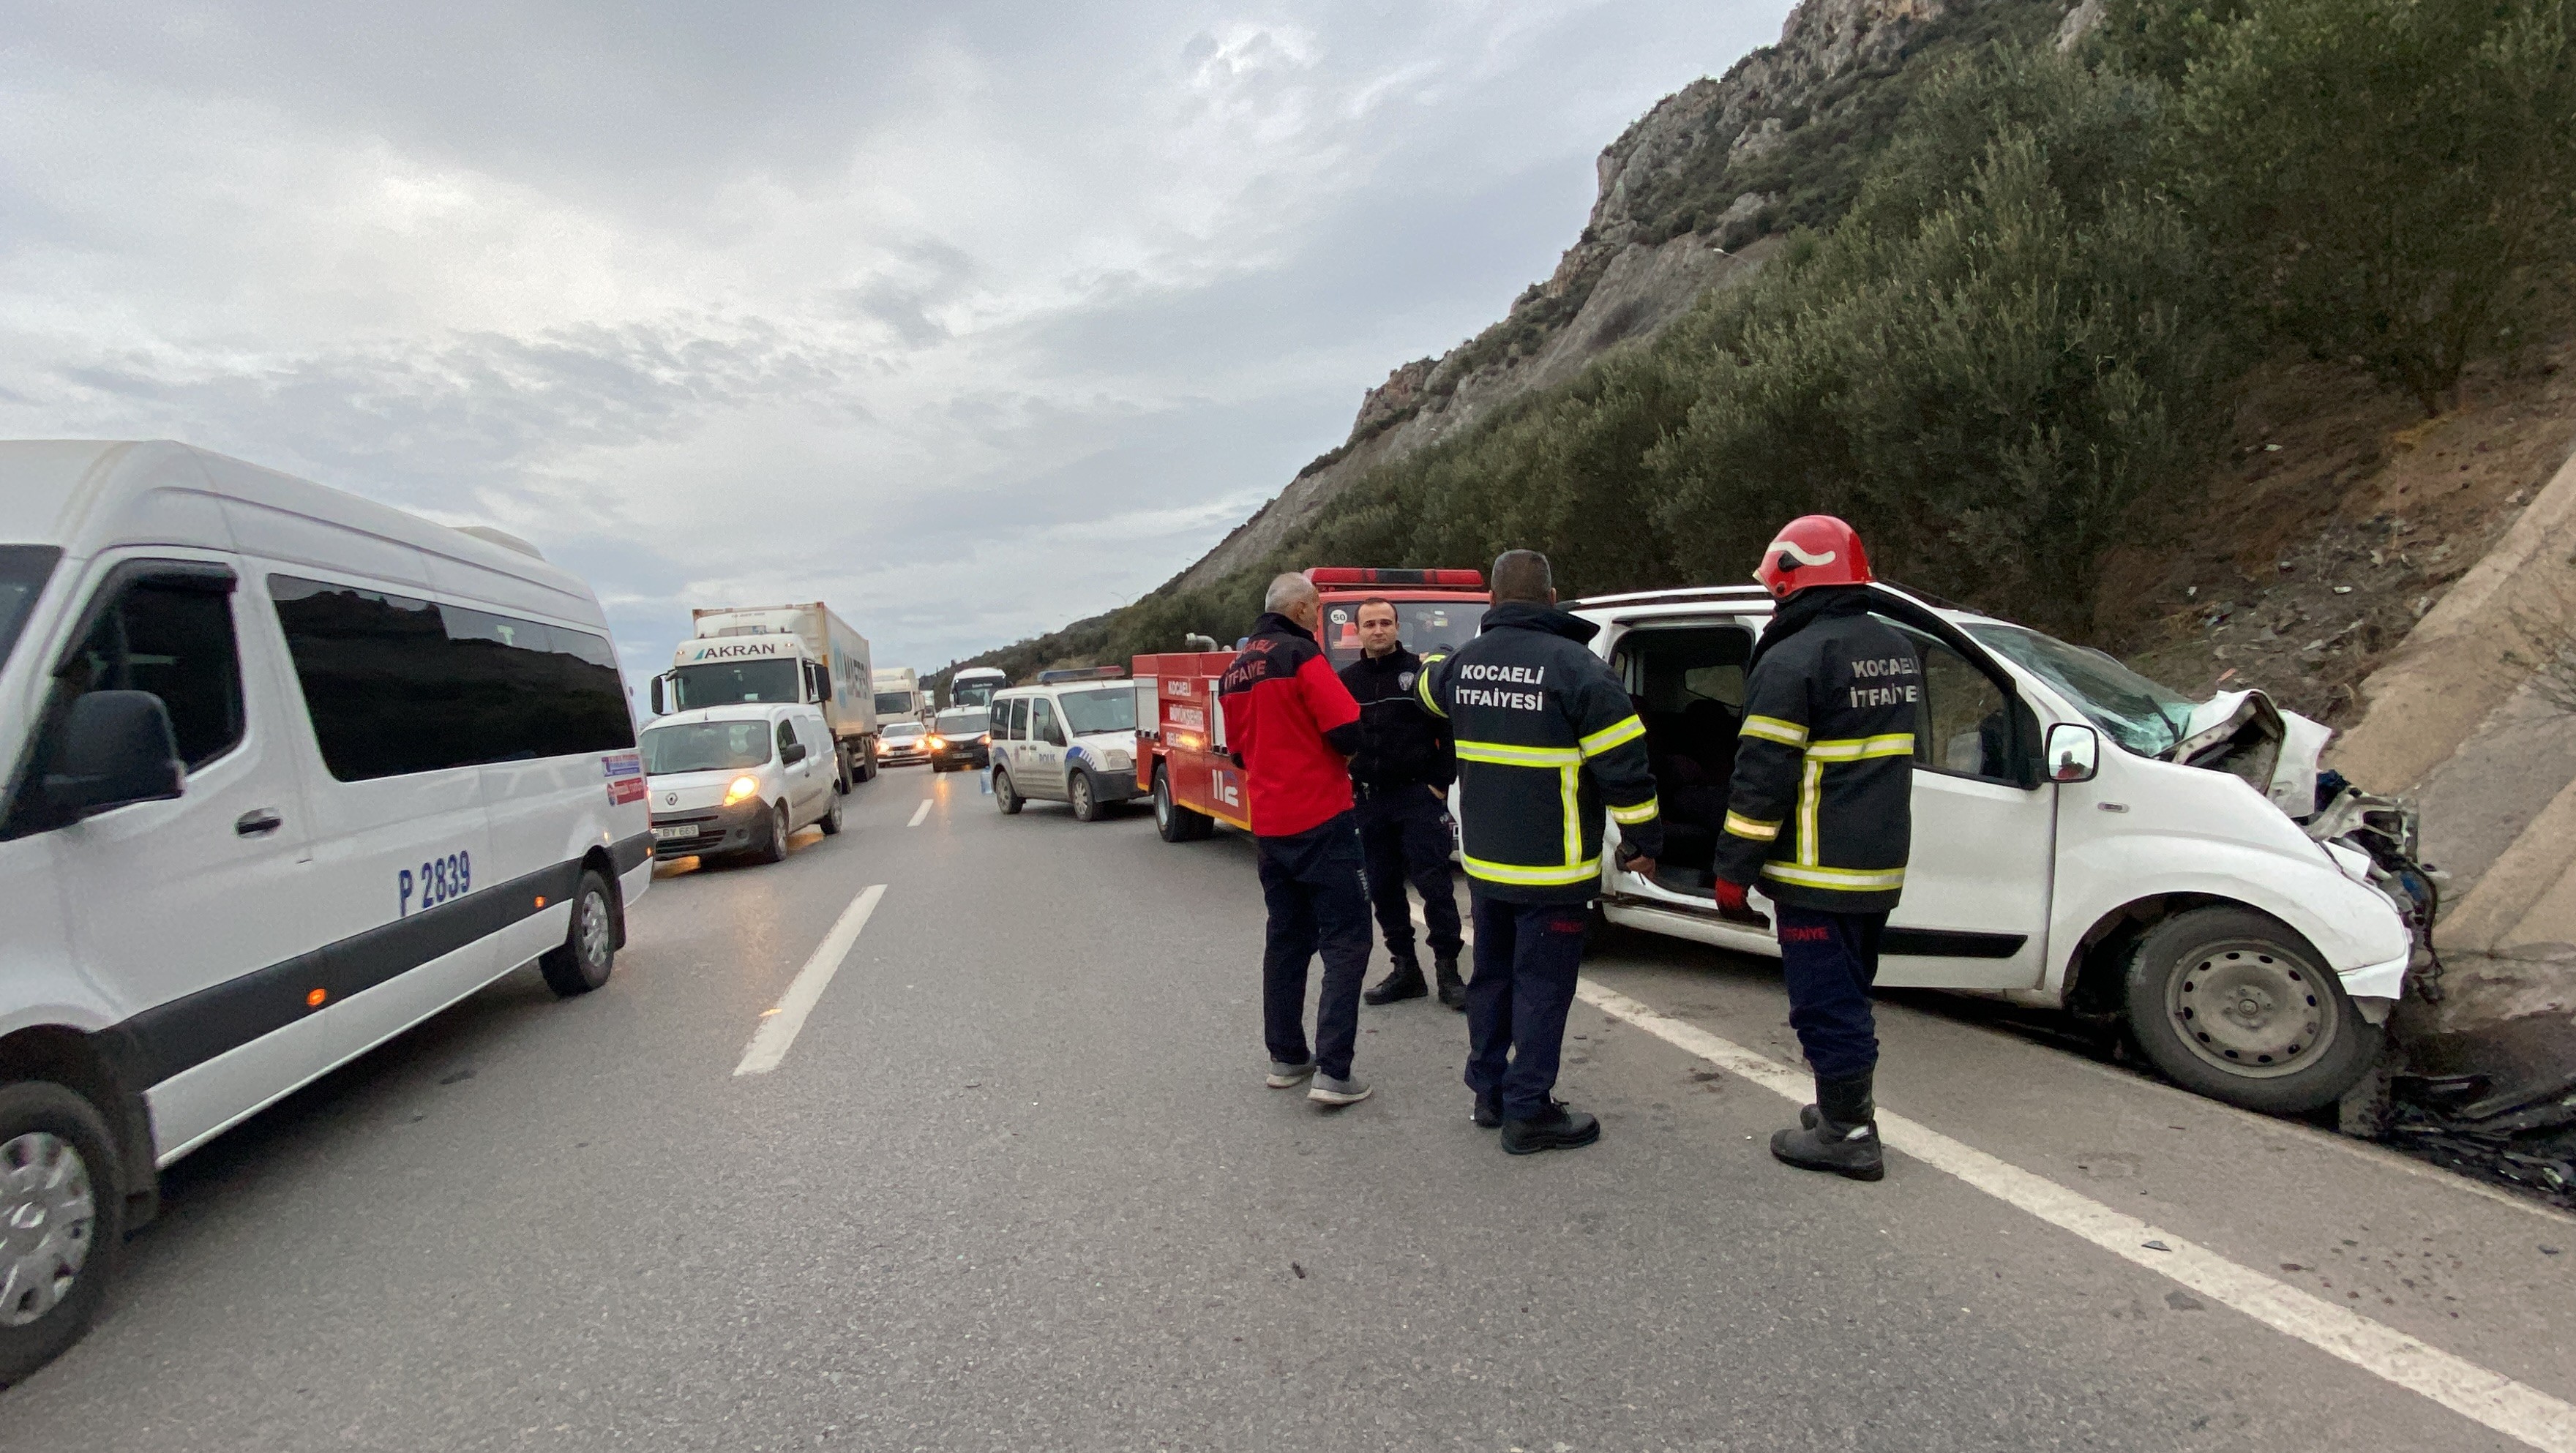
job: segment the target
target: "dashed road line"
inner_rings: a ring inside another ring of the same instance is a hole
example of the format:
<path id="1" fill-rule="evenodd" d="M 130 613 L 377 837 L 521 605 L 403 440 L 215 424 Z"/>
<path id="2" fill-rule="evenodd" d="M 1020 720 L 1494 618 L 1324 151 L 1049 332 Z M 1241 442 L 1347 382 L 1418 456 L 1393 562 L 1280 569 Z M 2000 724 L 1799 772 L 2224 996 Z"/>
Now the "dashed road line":
<path id="1" fill-rule="evenodd" d="M 935 799 L 924 798 L 905 826 L 909 827 L 919 827 L 929 814 Z"/>
<path id="2" fill-rule="evenodd" d="M 771 1072 L 780 1065 L 810 1012 L 855 943 L 885 891 L 885 884 L 867 886 L 845 909 L 790 984 L 777 1005 L 766 1013 L 733 1073 L 737 1077 Z"/>

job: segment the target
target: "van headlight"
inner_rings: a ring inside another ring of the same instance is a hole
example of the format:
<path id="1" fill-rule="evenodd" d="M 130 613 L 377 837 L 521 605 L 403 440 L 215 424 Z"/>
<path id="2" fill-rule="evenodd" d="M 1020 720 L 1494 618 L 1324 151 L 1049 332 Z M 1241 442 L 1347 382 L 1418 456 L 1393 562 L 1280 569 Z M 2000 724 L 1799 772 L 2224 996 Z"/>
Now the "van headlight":
<path id="1" fill-rule="evenodd" d="M 761 782 L 756 776 L 745 774 L 736 778 L 728 785 L 723 801 L 727 807 L 761 796 L 762 790 Z"/>
<path id="2" fill-rule="evenodd" d="M 1103 753 L 1105 768 L 1114 771 L 1124 771 L 1132 768 L 1133 760 L 1130 753 L 1117 750 L 1110 750 Z"/>

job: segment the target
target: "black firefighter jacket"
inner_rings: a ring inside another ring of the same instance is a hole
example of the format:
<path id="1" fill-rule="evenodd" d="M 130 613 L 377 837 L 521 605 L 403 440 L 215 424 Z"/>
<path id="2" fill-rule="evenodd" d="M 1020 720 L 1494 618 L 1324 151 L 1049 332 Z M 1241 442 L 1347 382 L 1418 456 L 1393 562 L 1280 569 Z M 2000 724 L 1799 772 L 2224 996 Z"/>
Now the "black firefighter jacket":
<path id="1" fill-rule="evenodd" d="M 1776 613 L 1753 655 L 1727 813 L 1716 851 L 1716 876 L 1750 886 L 1758 875 L 1763 892 L 1781 904 L 1828 912 L 1885 912 L 1899 901 L 1910 845 L 1910 795 L 1922 673 L 1917 652 L 1899 632 L 1869 614 L 1869 597 L 1862 587 L 1823 587 L 1796 595 Z"/>
<path id="2" fill-rule="evenodd" d="M 1382 658 L 1364 656 L 1343 669 L 1339 676 L 1360 707 L 1360 746 L 1348 765 L 1353 782 L 1374 792 L 1409 787 L 1447 788 L 1457 776 L 1449 723 L 1425 710 L 1414 691 L 1422 659 L 1399 646 Z"/>
<path id="3" fill-rule="evenodd" d="M 1462 859 L 1477 892 L 1506 901 L 1550 903 L 1584 902 L 1598 894 L 1605 805 L 1629 846 L 1649 856 L 1661 853 L 1662 831 L 1642 723 L 1624 689 L 1586 644 L 1599 628 L 1568 613 L 1531 602 L 1497 604 L 1483 616 L 1482 634 L 1450 655 L 1429 657 L 1416 680 L 1420 700 L 1451 724 L 1458 764 Z"/>

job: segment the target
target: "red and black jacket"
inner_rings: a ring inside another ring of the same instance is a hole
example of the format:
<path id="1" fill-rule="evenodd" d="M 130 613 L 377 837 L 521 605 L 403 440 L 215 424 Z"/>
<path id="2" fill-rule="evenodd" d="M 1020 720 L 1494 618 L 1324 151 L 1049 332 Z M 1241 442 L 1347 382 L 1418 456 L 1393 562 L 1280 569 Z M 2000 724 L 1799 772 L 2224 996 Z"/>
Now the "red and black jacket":
<path id="1" fill-rule="evenodd" d="M 1242 651 L 1223 675 L 1219 689 L 1228 749 L 1246 769 L 1250 827 L 1257 837 L 1289 836 L 1312 830 L 1354 806 L 1347 759 L 1360 746 L 1359 709 L 1312 635 L 1284 616 L 1265 612 Z"/>

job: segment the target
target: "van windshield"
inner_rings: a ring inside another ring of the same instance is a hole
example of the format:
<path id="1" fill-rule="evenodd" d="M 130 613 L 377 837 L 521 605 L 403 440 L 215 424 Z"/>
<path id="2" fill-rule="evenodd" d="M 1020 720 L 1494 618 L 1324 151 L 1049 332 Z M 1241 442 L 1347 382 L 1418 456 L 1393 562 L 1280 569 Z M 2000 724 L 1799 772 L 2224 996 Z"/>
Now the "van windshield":
<path id="1" fill-rule="evenodd" d="M 4 664 L 34 605 L 62 552 L 52 546 L 0 545 L 0 664 Z"/>
<path id="2" fill-rule="evenodd" d="M 642 733 L 641 746 L 647 775 L 746 768 L 761 765 L 769 759 L 774 734 L 765 720 L 676 724 L 652 728 Z"/>
<path id="3" fill-rule="evenodd" d="M 761 659 L 695 664 L 676 669 L 674 711 L 733 704 L 791 702 L 800 700 L 800 662 L 794 658 L 777 657 Z"/>
<path id="4" fill-rule="evenodd" d="M 2000 624 L 1966 624 L 1964 630 L 1983 645 L 2041 677 L 2125 749 L 2142 756 L 2159 757 L 2183 739 L 2195 702 L 2136 672 L 2100 650 L 2077 647 L 2024 627 Z"/>
<path id="5" fill-rule="evenodd" d="M 935 731 L 944 737 L 954 739 L 984 734 L 989 728 L 988 713 L 982 709 L 955 709 L 938 714 Z"/>
<path id="6" fill-rule="evenodd" d="M 1120 687 L 1061 693 L 1057 699 L 1073 735 L 1135 730 L 1136 720 L 1136 691 L 1131 685 Z"/>

